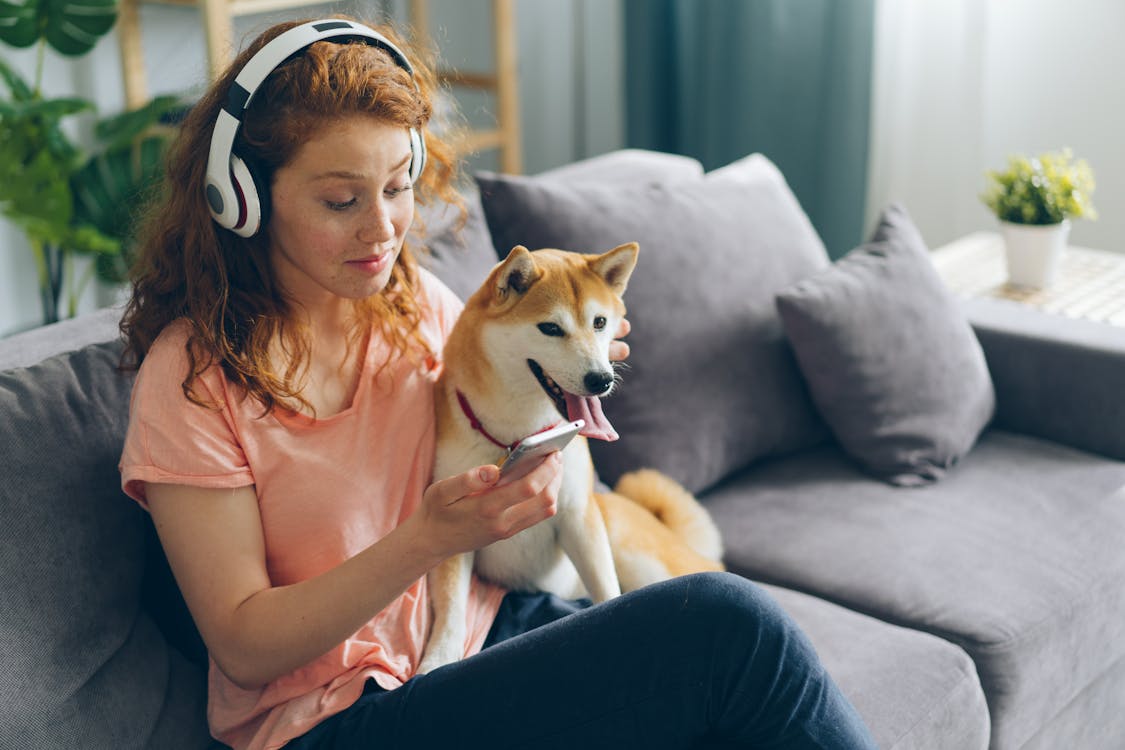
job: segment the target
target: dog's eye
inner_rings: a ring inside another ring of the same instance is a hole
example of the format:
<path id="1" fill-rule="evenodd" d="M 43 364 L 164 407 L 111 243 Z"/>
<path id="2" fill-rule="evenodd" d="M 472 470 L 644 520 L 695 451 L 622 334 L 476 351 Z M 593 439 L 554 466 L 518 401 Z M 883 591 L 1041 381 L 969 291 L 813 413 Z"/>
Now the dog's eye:
<path id="1" fill-rule="evenodd" d="M 541 323 L 537 326 L 541 333 L 548 336 L 555 337 L 563 337 L 565 334 L 564 330 L 558 325 L 554 323 Z"/>
<path id="2" fill-rule="evenodd" d="M 593 322 L 593 326 L 595 330 L 600 331 L 606 327 L 607 323 L 607 319 L 603 316 L 596 316 Z"/>

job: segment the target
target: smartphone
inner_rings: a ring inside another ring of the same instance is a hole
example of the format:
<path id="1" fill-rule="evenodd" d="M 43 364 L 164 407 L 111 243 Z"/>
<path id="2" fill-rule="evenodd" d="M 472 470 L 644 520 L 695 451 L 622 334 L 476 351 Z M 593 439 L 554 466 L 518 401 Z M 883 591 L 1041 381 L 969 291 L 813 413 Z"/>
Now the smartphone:
<path id="1" fill-rule="evenodd" d="M 514 471 L 519 465 L 557 450 L 562 450 L 585 426 L 585 420 L 578 419 L 527 437 L 518 442 L 500 466 L 501 477 Z"/>

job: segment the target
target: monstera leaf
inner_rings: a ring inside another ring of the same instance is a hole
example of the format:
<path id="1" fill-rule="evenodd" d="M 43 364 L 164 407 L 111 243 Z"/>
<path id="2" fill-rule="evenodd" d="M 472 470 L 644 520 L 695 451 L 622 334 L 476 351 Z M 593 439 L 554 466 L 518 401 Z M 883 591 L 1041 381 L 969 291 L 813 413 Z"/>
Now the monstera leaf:
<path id="1" fill-rule="evenodd" d="M 154 98 L 142 107 L 100 120 L 95 127 L 95 135 L 108 151 L 132 144 L 137 138 L 162 122 L 184 110 L 184 105 L 181 97 L 174 95 L 162 95 Z"/>
<path id="2" fill-rule="evenodd" d="M 28 232 L 47 240 L 53 240 L 71 220 L 72 202 L 67 181 L 84 159 L 78 149 L 64 136 L 59 123 L 62 118 L 90 108 L 89 103 L 80 99 L 65 99 L 0 102 L 0 212 L 24 227 Z M 43 226 L 54 225 L 58 231 L 45 233 Z"/>
<path id="3" fill-rule="evenodd" d="M 134 226 L 150 195 L 162 177 L 165 152 L 175 130 L 161 124 L 170 115 L 183 109 L 181 98 L 176 96 L 160 96 L 141 108 L 100 120 L 95 127 L 95 133 L 103 149 L 88 160 L 84 166 L 72 175 L 70 182 L 74 200 L 74 222 L 95 228 L 107 236 L 120 239 L 120 251 L 115 253 L 99 252 L 96 257 L 98 276 L 104 281 L 121 284 L 133 259 L 132 237 Z"/>
<path id="4" fill-rule="evenodd" d="M 37 10 L 37 2 L 12 2 L 0 1 L 0 40 L 12 46 L 19 48 L 28 47 L 36 43 L 41 36 Z"/>
<path id="5" fill-rule="evenodd" d="M 29 47 L 44 38 L 53 49 L 64 55 L 79 56 L 91 50 L 100 38 L 112 28 L 117 18 L 116 0 L 0 0 L 0 40 L 14 47 Z"/>

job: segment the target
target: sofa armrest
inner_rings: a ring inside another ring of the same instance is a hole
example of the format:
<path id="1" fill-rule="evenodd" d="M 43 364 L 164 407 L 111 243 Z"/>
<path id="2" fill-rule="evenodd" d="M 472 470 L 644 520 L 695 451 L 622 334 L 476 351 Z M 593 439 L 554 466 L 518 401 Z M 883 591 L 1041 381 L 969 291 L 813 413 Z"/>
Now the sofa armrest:
<path id="1" fill-rule="evenodd" d="M 120 337 L 119 324 L 123 311 L 119 306 L 101 309 L 83 316 L 58 322 L 0 339 L 0 371 L 21 367 L 28 367 L 54 355 L 78 349 L 90 344 L 113 340 Z"/>
<path id="2" fill-rule="evenodd" d="M 985 353 L 997 396 L 995 427 L 1047 439 L 1125 461 L 1125 328 L 1050 314 L 1009 301 L 984 298 L 964 299 L 965 309 Z"/>

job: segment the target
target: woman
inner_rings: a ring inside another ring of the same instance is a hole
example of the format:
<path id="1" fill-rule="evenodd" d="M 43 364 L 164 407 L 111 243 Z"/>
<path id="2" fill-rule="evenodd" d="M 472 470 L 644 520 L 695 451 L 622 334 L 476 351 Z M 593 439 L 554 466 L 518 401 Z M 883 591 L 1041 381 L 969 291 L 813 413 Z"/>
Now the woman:
<path id="1" fill-rule="evenodd" d="M 405 240 L 416 200 L 453 199 L 454 163 L 447 147 L 432 136 L 422 139 L 435 86 L 431 70 L 391 32 L 337 20 L 276 25 L 253 42 L 189 113 L 170 161 L 166 188 L 144 229 L 133 295 L 123 322 L 129 359 L 139 364 L 121 469 L 124 489 L 150 511 L 173 571 L 210 654 L 208 719 L 214 736 L 235 748 L 316 747 L 693 747 L 702 742 L 787 747 L 868 747 L 871 739 L 795 627 L 758 589 L 733 575 L 683 578 L 588 609 L 544 595 L 509 594 L 486 582 L 474 580 L 464 660 L 426 675 L 416 675 L 430 622 L 424 575 L 442 559 L 510 536 L 554 514 L 561 462 L 552 455 L 515 481 L 500 483 L 495 465 L 432 482 L 433 390 L 442 343 L 460 309 L 457 298 L 417 265 Z"/>

